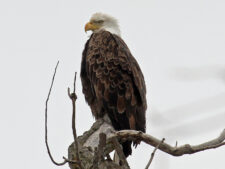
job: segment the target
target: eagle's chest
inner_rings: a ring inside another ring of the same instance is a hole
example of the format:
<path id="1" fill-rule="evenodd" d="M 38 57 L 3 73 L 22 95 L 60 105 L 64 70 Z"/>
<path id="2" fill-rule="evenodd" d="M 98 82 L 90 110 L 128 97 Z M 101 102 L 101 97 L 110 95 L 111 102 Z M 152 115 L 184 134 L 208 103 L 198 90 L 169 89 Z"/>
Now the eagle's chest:
<path id="1" fill-rule="evenodd" d="M 109 37 L 103 36 L 93 36 L 90 40 L 88 47 L 86 60 L 88 61 L 92 59 L 92 58 L 95 59 L 97 54 L 98 55 L 100 56 L 97 56 L 97 60 L 100 57 L 104 58 L 106 61 L 106 62 L 114 58 L 117 58 L 118 56 L 118 51 L 116 43 Z"/>

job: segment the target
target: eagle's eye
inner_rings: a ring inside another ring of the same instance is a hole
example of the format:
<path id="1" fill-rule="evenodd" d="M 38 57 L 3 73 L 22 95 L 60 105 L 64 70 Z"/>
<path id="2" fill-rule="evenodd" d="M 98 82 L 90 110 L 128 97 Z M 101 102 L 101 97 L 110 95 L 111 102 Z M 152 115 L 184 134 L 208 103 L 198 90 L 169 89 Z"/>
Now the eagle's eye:
<path id="1" fill-rule="evenodd" d="M 105 21 L 103 20 L 95 20 L 94 22 L 98 24 L 101 24 Z"/>

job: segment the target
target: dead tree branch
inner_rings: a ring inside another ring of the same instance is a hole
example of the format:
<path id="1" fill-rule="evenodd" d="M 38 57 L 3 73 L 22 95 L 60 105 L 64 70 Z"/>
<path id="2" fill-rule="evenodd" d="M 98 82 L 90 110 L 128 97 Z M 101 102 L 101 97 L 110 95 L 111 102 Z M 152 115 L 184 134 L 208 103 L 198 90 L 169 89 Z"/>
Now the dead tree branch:
<path id="1" fill-rule="evenodd" d="M 210 149 L 212 149 L 225 145 L 225 128 L 220 135 L 220 136 L 215 139 L 212 140 L 198 145 L 193 145 L 186 144 L 181 146 L 175 147 L 163 142 L 163 143 L 160 144 L 161 140 L 158 139 L 148 134 L 143 133 L 138 131 L 132 130 L 123 130 L 116 132 L 112 135 L 109 137 L 108 142 L 110 142 L 115 137 L 122 141 L 131 140 L 135 141 L 136 140 L 140 140 L 146 143 L 155 147 L 158 145 L 159 145 L 158 149 L 160 149 L 162 151 L 174 156 L 181 156 L 185 154 L 191 154 L 202 151 Z"/>
<path id="2" fill-rule="evenodd" d="M 48 154 L 51 160 L 55 165 L 59 166 L 63 165 L 67 163 L 67 162 L 64 158 L 64 161 L 60 163 L 56 162 L 51 154 L 50 149 L 48 143 L 48 137 L 47 133 L 48 135 L 47 124 L 47 119 L 48 103 L 49 99 L 53 85 L 57 69 L 59 62 L 58 60 L 56 67 L 55 66 L 55 70 L 52 78 L 52 80 L 48 94 L 45 104 L 45 142 Z"/>

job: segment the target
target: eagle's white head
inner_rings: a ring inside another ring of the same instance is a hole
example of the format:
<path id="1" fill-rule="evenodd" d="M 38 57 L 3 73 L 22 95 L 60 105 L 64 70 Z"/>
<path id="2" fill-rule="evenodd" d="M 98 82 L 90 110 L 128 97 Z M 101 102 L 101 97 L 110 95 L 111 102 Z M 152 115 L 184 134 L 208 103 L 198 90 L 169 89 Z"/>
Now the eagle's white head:
<path id="1" fill-rule="evenodd" d="M 85 31 L 89 31 L 90 30 L 94 32 L 94 33 L 100 31 L 100 30 L 104 30 L 108 31 L 113 34 L 120 36 L 120 27 L 119 29 L 118 21 L 113 17 L 103 13 L 97 13 L 93 14 L 90 20 L 85 26 Z"/>

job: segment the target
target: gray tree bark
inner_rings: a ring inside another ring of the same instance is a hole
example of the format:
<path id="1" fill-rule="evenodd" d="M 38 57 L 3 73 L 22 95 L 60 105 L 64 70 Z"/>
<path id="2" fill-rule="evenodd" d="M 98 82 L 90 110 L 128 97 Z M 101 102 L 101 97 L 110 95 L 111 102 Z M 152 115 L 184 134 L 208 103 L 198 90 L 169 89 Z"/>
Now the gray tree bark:
<path id="1" fill-rule="evenodd" d="M 102 169 L 129 169 L 128 164 L 123 163 L 125 164 L 120 165 L 115 161 L 109 159 L 105 159 L 105 156 L 111 152 L 115 149 L 113 143 L 109 142 L 106 144 L 101 145 L 100 135 L 103 133 L 106 137 L 106 140 L 110 138 L 115 132 L 113 128 L 109 123 L 102 119 L 98 119 L 92 126 L 90 130 L 86 131 L 83 135 L 78 137 L 77 139 L 79 148 L 79 157 L 83 168 L 88 169 L 97 169 L 95 168 Z M 69 146 L 68 151 L 68 156 L 69 160 L 71 160 L 76 161 L 77 159 L 73 143 Z M 77 169 L 80 167 L 76 164 L 69 163 L 69 167 L 72 169 Z M 101 147 L 103 151 L 98 151 Z"/>

